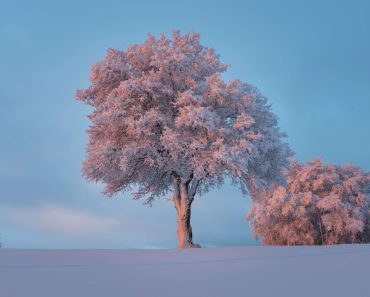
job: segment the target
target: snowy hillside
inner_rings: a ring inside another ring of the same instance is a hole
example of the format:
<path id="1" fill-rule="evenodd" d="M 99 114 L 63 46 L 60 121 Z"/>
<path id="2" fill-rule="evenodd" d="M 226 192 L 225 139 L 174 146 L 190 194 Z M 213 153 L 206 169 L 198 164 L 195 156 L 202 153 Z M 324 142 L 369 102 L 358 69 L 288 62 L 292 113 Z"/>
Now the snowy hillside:
<path id="1" fill-rule="evenodd" d="M 261 296 L 311 296 L 370 296 L 368 281 L 370 273 L 370 245 L 343 245 L 339 246 L 309 247 L 266 247 L 220 248 L 181 250 L 28 250 L 0 249 L 0 297 L 83 297 L 103 297 L 156 296 L 161 297 L 170 296 L 183 297 L 208 296 L 212 297 L 221 296 L 229 297 L 240 296 L 256 297 Z"/>

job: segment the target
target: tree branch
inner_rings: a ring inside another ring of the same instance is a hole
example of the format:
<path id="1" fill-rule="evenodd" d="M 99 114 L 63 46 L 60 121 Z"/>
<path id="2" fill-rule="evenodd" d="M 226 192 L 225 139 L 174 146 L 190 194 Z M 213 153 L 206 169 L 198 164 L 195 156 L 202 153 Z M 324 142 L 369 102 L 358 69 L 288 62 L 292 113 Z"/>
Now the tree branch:
<path id="1" fill-rule="evenodd" d="M 192 201 L 193 200 L 200 182 L 201 181 L 195 178 L 193 178 L 191 184 L 189 188 L 189 199 Z"/>

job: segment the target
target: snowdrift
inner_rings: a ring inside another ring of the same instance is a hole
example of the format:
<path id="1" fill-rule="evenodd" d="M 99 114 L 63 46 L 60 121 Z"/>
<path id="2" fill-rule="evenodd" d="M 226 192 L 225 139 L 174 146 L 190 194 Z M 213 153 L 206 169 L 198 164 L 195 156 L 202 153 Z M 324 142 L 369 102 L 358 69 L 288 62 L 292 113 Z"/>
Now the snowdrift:
<path id="1" fill-rule="evenodd" d="M 314 247 L 252 247 L 230 248 L 209 248 L 185 250 L 33 250 L 0 249 L 0 297 L 94 297 L 169 296 L 173 297 L 204 296 L 215 297 L 256 296 L 326 296 L 370 296 L 369 290 L 367 286 L 370 273 L 370 244 Z"/>

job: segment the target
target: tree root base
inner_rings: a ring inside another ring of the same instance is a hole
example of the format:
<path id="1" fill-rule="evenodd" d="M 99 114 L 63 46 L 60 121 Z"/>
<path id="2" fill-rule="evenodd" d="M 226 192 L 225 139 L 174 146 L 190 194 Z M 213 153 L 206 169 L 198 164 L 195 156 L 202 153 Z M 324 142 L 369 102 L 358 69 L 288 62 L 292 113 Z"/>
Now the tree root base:
<path id="1" fill-rule="evenodd" d="M 178 245 L 178 248 L 181 249 L 197 248 L 201 248 L 201 246 L 199 244 L 195 243 L 185 243 L 181 245 Z"/>

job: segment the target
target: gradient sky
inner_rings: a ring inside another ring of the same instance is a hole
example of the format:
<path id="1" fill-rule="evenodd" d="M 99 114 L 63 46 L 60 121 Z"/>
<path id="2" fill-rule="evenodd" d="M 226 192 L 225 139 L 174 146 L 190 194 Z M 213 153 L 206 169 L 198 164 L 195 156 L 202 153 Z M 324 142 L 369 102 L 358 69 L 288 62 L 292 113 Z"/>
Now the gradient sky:
<path id="1" fill-rule="evenodd" d="M 102 186 L 84 181 L 80 173 L 87 140 L 85 131 L 89 123 L 85 116 L 92 110 L 83 104 L 74 100 L 75 89 L 87 87 L 90 65 L 95 61 L 102 59 L 108 47 L 123 49 L 133 43 L 142 43 L 149 31 L 158 37 L 160 32 L 169 33 L 172 29 L 200 32 L 202 44 L 214 47 L 224 63 L 232 64 L 224 79 L 237 78 L 257 86 L 268 99 L 279 118 L 281 127 L 288 135 L 288 142 L 299 160 L 308 160 L 314 157 L 322 157 L 326 163 L 352 163 L 370 171 L 370 1 L 124 1 L 30 1 L 0 0 L 0 228 L 1 240 L 4 247 L 30 248 L 169 248 L 177 246 L 175 208 L 165 198 L 158 201 L 150 208 L 143 206 L 141 201 L 132 201 L 128 193 L 108 199 L 101 194 Z M 249 198 L 241 196 L 239 190 L 227 184 L 221 189 L 217 189 L 197 199 L 193 205 L 192 222 L 195 240 L 205 246 L 230 246 L 260 244 L 252 239 L 249 225 L 243 219 L 249 208 Z"/>

